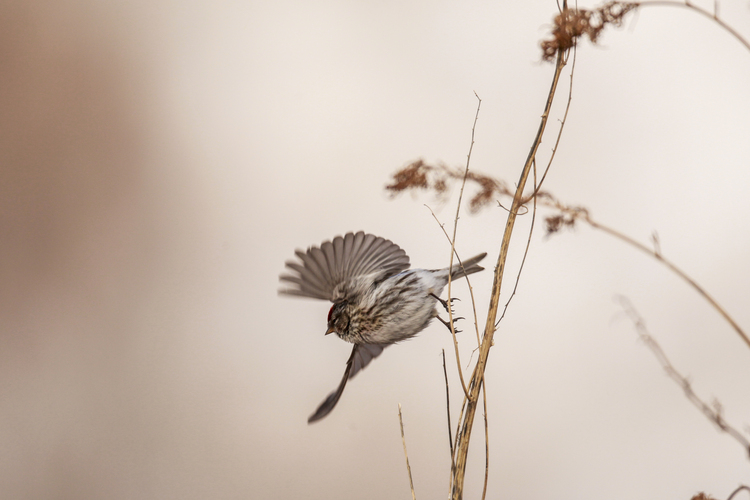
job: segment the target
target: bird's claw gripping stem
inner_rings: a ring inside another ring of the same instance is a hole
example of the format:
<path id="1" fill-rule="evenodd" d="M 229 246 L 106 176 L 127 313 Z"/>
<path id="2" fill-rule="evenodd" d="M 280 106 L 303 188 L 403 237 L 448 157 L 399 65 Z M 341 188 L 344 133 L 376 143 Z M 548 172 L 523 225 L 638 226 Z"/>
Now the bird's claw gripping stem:
<path id="1" fill-rule="evenodd" d="M 428 294 L 437 300 L 437 301 L 441 303 L 444 308 L 449 314 L 453 314 L 452 306 L 452 302 L 456 300 L 461 300 L 458 298 L 454 297 L 449 299 L 449 301 L 442 299 L 436 295 L 432 293 Z"/>
<path id="2" fill-rule="evenodd" d="M 461 299 L 455 298 L 451 298 L 447 301 L 443 299 L 432 293 L 428 294 L 435 298 L 439 302 L 440 302 L 445 309 L 450 315 L 454 314 L 452 307 L 452 302 Z M 440 316 L 436 314 L 436 317 L 451 331 L 455 330 L 456 334 L 461 332 L 455 326 L 455 321 L 465 318 L 462 317 L 454 317 L 453 322 L 454 324 L 452 329 L 451 326 L 451 322 L 443 320 Z"/>
<path id="3" fill-rule="evenodd" d="M 452 332 L 455 330 L 455 333 L 461 333 L 461 330 L 455 328 L 455 323 L 451 329 L 451 324 L 449 321 L 443 320 L 440 316 L 436 316 L 437 319 L 442 323 Z M 457 318 L 453 318 L 453 322 L 454 322 L 460 319 L 465 319 L 462 317 L 455 317 Z"/>

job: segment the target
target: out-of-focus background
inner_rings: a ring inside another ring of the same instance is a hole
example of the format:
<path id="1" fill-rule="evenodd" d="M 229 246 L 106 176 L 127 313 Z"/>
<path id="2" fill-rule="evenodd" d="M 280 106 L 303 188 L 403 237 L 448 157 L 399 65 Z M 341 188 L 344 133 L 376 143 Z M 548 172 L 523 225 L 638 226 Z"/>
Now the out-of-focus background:
<path id="1" fill-rule="evenodd" d="M 309 427 L 306 418 L 340 379 L 350 346 L 324 333 L 327 303 L 277 297 L 278 275 L 294 251 L 354 229 L 391 238 L 406 250 L 417 267 L 446 266 L 450 250 L 426 203 L 444 223 L 453 220 L 457 190 L 448 202 L 427 194 L 390 199 L 383 188 L 394 170 L 417 158 L 460 166 L 466 159 L 478 95 L 482 98 L 472 168 L 514 183 L 536 132 L 554 68 L 540 61 L 540 45 L 556 12 L 556 2 L 371 2 L 175 2 L 7 1 L 0 6 L 0 493 L 1 499 L 410 498 L 396 408 L 401 403 L 417 497 L 445 497 L 450 469 L 441 350 L 446 348 L 456 422 L 459 391 L 450 337 L 439 323 L 384 354 L 350 384 L 333 414 Z M 497 335 L 487 372 L 490 466 L 488 498 L 689 498 L 702 489 L 723 499 L 741 482 L 750 483 L 749 460 L 739 445 L 708 422 L 665 375 L 613 297 L 627 295 L 673 362 L 707 401 L 721 401 L 726 419 L 742 430 L 750 424 L 750 350 L 697 294 L 659 264 L 617 241 L 583 226 L 546 239 L 539 221 L 518 290 Z M 567 203 L 586 205 L 594 217 L 646 243 L 656 230 L 663 253 L 698 280 L 744 326 L 750 329 L 750 142 L 748 138 L 750 52 L 711 22 L 686 9 L 653 7 L 630 16 L 621 30 L 607 30 L 596 48 L 584 42 L 577 55 L 571 112 L 546 188 Z M 476 216 L 462 214 L 457 249 L 465 256 L 487 250 L 487 271 L 472 278 L 480 318 L 484 313 L 506 212 L 492 207 Z M 471 448 L 466 498 L 479 498 L 484 469 L 480 416 Z M 750 5 L 740 0 L 721 2 L 721 17 L 750 37 Z M 517 270 L 530 216 L 521 217 L 510 261 Z M 475 337 L 468 319 L 460 338 L 463 364 L 470 361 Z M 563 78 L 550 128 L 558 127 L 570 80 Z M 470 314 L 467 288 L 458 285 L 459 314 Z M 548 159 L 553 135 L 541 147 L 540 159 Z"/>

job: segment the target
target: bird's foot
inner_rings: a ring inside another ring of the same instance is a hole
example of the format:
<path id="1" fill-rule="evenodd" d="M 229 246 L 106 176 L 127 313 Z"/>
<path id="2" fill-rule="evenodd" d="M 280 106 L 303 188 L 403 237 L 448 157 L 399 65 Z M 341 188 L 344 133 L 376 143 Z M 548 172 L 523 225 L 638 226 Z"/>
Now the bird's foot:
<path id="1" fill-rule="evenodd" d="M 453 329 L 451 326 L 451 322 L 449 321 L 444 320 L 438 315 L 436 315 L 436 318 L 448 328 L 448 329 L 452 334 L 455 330 L 455 333 L 459 333 L 462 331 L 455 327 L 455 323 L 457 320 L 464 319 L 463 317 L 457 317 L 453 318 Z"/>
<path id="2" fill-rule="evenodd" d="M 461 300 L 457 298 L 452 298 L 448 301 L 445 300 L 432 293 L 428 294 L 437 300 L 437 301 L 441 303 L 445 310 L 450 314 L 454 314 L 453 310 L 452 309 L 452 302 L 456 300 Z"/>

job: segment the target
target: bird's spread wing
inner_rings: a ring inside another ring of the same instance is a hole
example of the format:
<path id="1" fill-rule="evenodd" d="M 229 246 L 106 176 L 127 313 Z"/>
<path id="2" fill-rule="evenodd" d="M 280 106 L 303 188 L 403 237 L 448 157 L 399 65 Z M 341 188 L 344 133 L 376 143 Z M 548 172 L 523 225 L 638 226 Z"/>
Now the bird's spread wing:
<path id="1" fill-rule="evenodd" d="M 361 370 L 369 364 L 371 360 L 378 356 L 386 346 L 371 344 L 355 344 L 348 361 L 344 375 L 337 389 L 331 393 L 326 398 L 317 409 L 314 414 L 309 417 L 308 424 L 321 419 L 331 412 L 339 400 L 348 380 L 352 378 Z"/>
<path id="2" fill-rule="evenodd" d="M 294 272 L 280 275 L 280 280 L 287 283 L 289 287 L 278 291 L 282 294 L 308 297 L 334 301 L 334 288 L 358 276 L 381 272 L 387 277 L 409 268 L 409 258 L 401 248 L 389 240 L 361 232 L 349 233 L 344 236 L 338 236 L 331 241 L 323 242 L 320 247 L 312 246 L 305 252 L 297 249 L 296 254 L 300 261 L 287 261 L 285 266 Z"/>

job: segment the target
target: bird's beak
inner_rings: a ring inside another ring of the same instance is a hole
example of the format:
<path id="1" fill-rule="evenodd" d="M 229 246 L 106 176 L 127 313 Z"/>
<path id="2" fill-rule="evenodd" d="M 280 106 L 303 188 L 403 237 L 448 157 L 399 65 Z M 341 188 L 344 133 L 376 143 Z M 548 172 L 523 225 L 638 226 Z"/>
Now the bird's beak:
<path id="1" fill-rule="evenodd" d="M 333 327 L 329 327 L 327 331 L 326 330 L 325 335 L 327 335 L 333 333 L 334 333 L 334 329 Z"/>

